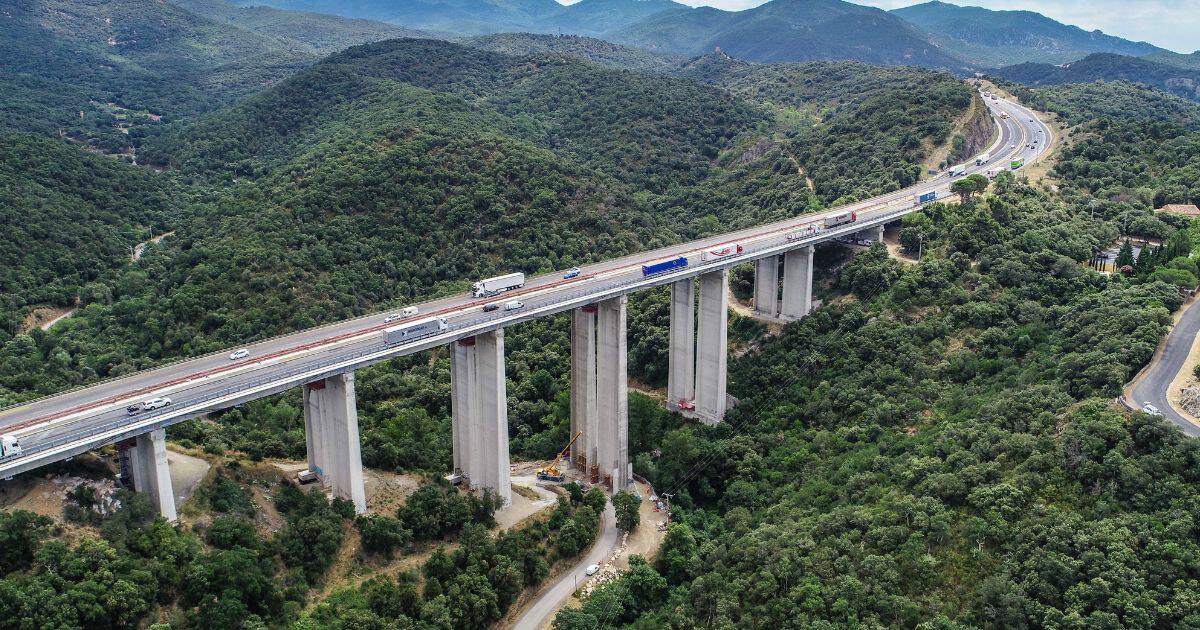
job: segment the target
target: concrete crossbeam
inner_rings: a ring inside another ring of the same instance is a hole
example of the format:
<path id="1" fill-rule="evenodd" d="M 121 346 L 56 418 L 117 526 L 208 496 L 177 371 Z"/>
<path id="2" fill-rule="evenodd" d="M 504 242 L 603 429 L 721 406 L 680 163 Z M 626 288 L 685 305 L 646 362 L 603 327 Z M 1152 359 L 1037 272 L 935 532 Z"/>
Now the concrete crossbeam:
<path id="1" fill-rule="evenodd" d="M 135 491 L 149 493 L 152 504 L 157 507 L 159 515 L 171 523 L 177 521 L 177 514 L 169 470 L 166 445 L 165 430 L 159 429 L 137 436 L 134 447 L 128 453 Z"/>
<path id="2" fill-rule="evenodd" d="M 688 278 L 671 284 L 671 294 L 667 402 L 669 406 L 676 405 L 681 401 L 692 401 L 695 397 L 695 371 L 696 367 L 695 354 L 695 279 Z"/>
<path id="3" fill-rule="evenodd" d="M 596 329 L 597 325 L 597 308 L 595 304 L 573 310 L 571 353 L 571 436 L 580 435 L 571 447 L 570 460 L 576 467 L 586 472 L 591 465 L 597 462 L 598 414 Z"/>
<path id="4" fill-rule="evenodd" d="M 631 476 L 628 452 L 628 391 L 626 330 L 627 326 L 627 297 L 622 296 L 599 302 L 597 316 L 597 399 L 598 405 L 597 460 L 602 476 L 610 476 L 613 492 L 625 489 Z"/>
<path id="5" fill-rule="evenodd" d="M 812 300 L 812 279 L 814 247 L 808 246 L 786 252 L 784 256 L 783 283 L 783 297 L 781 311 L 781 316 L 785 318 L 798 319 L 808 315 L 811 310 Z"/>
<path id="6" fill-rule="evenodd" d="M 361 458 L 361 447 L 357 416 L 354 373 L 349 372 L 308 383 L 304 387 L 304 411 L 309 468 L 319 476 L 323 484 L 331 488 L 333 495 L 351 501 L 358 513 L 366 512 L 366 500 Z"/>
<path id="7" fill-rule="evenodd" d="M 697 346 L 696 383 L 696 413 L 706 424 L 715 424 L 723 419 L 727 404 L 726 390 L 727 378 L 727 345 L 728 289 L 729 273 L 727 269 L 723 269 L 700 275 L 699 308 L 699 326 Z"/>
<path id="8" fill-rule="evenodd" d="M 771 256 L 756 261 L 754 292 L 755 312 L 766 317 L 775 317 L 779 314 L 780 297 L 779 256 Z"/>

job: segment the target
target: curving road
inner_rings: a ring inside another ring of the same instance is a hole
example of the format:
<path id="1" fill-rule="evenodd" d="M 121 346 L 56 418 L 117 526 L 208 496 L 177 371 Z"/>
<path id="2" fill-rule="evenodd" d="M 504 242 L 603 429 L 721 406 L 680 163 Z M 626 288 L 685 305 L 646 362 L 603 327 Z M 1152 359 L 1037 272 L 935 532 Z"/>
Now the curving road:
<path id="1" fill-rule="evenodd" d="M 1168 392 L 1170 385 L 1182 368 L 1200 331 L 1200 307 L 1195 306 L 1200 302 L 1194 302 L 1182 312 L 1180 319 L 1172 328 L 1167 337 L 1160 356 L 1153 360 L 1140 380 L 1133 388 L 1131 394 L 1125 402 L 1132 409 L 1139 409 L 1148 402 L 1158 408 L 1165 418 L 1177 426 L 1186 434 L 1192 437 L 1200 437 L 1200 426 L 1178 413 L 1168 401 Z"/>
<path id="2" fill-rule="evenodd" d="M 586 574 L 586 568 L 593 564 L 599 564 L 608 557 L 617 544 L 619 531 L 616 526 L 614 506 L 609 501 L 601 518 L 601 531 L 591 549 L 581 560 L 538 596 L 517 619 L 512 626 L 512 630 L 539 630 L 544 627 L 563 602 L 592 577 Z"/>
<path id="3" fill-rule="evenodd" d="M 832 239 L 895 220 L 920 208 L 916 197 L 933 191 L 940 199 L 948 196 L 952 177 L 943 173 L 905 189 L 835 209 L 587 265 L 576 279 L 564 279 L 561 272 L 530 277 L 523 288 L 498 297 L 478 299 L 462 294 L 422 303 L 419 316 L 385 324 L 383 313 L 342 321 L 246 345 L 249 357 L 230 361 L 231 348 L 0 410 L 0 431 L 20 438 L 25 453 L 0 459 L 0 476 L 9 476 L 184 420 L 298 386 L 303 383 L 441 345 L 485 331 L 565 311 L 594 302 Z M 1014 102 L 985 99 L 999 126 L 999 135 L 981 164 L 970 163 L 966 173 L 981 173 L 1007 167 L 1012 159 L 1036 160 L 1050 146 L 1052 131 L 1029 110 Z M 387 343 L 383 329 L 434 316 L 446 318 L 445 331 L 402 343 Z M 851 210 L 858 214 L 854 222 L 798 237 L 797 228 L 819 222 L 824 215 Z M 645 278 L 641 265 L 679 255 L 688 257 L 688 267 Z M 127 417 L 126 405 L 156 396 L 170 396 L 171 407 Z M 735 242 L 745 247 L 742 255 L 703 261 L 702 250 Z M 482 312 L 483 304 L 511 300 L 516 296 L 526 304 L 521 310 Z"/>

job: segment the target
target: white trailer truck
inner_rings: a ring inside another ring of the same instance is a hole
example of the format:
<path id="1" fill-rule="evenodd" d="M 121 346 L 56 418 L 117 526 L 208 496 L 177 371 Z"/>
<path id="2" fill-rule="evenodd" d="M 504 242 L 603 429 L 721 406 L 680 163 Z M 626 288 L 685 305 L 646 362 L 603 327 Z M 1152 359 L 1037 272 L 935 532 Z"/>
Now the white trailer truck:
<path id="1" fill-rule="evenodd" d="M 983 153 L 977 157 L 975 161 L 976 165 L 982 165 L 987 163 L 990 159 L 990 153 Z"/>
<path id="2" fill-rule="evenodd" d="M 472 295 L 477 298 L 493 296 L 499 293 L 522 287 L 525 281 L 525 274 L 518 272 L 485 279 L 474 283 L 472 287 Z"/>

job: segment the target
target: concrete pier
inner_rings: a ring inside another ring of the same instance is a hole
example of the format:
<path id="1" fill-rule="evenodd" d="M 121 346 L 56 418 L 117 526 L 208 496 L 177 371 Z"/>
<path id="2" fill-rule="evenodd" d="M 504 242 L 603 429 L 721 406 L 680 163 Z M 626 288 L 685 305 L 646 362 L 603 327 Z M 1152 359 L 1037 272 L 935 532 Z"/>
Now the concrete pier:
<path id="1" fill-rule="evenodd" d="M 696 367 L 695 354 L 695 281 L 691 278 L 675 282 L 671 286 L 667 404 L 669 408 L 676 408 L 680 401 L 692 401 L 695 397 L 695 371 Z"/>
<path id="2" fill-rule="evenodd" d="M 808 246 L 786 252 L 784 256 L 783 283 L 783 296 L 780 316 L 787 319 L 798 319 L 808 315 L 811 310 L 812 300 L 812 279 L 814 247 Z"/>
<path id="3" fill-rule="evenodd" d="M 168 465 L 165 432 L 163 428 L 136 437 L 135 445 L 128 453 L 135 491 L 149 494 L 152 504 L 157 507 L 159 515 L 171 523 L 178 519 Z"/>
<path id="4" fill-rule="evenodd" d="M 631 475 L 628 451 L 628 390 L 626 330 L 627 326 L 627 296 L 622 296 L 599 302 L 597 312 L 597 366 L 596 370 L 598 421 L 596 438 L 597 450 L 596 462 L 600 470 L 602 483 L 606 477 L 611 479 L 612 489 L 616 491 L 625 489 Z"/>
<path id="5" fill-rule="evenodd" d="M 726 411 L 727 355 L 728 284 L 729 271 L 725 269 L 701 274 L 699 297 L 700 304 L 696 372 L 696 413 L 705 423 L 714 424 L 722 420 Z"/>
<path id="6" fill-rule="evenodd" d="M 598 307 L 594 304 L 573 310 L 571 353 L 571 436 L 581 433 L 570 449 L 570 461 L 579 469 L 586 472 L 590 466 L 597 463 L 597 454 L 599 430 L 598 422 L 597 359 L 596 333 Z"/>
<path id="7" fill-rule="evenodd" d="M 504 334 L 503 329 L 460 340 L 454 344 L 452 359 L 452 411 L 455 455 L 454 459 L 456 467 L 469 478 L 472 487 L 478 489 L 490 489 L 501 498 L 505 507 L 511 503 L 506 388 L 504 361 Z"/>
<path id="8" fill-rule="evenodd" d="M 767 317 L 777 317 L 779 313 L 780 301 L 779 257 L 775 255 L 756 261 L 754 292 L 754 309 L 757 314 Z"/>
<path id="9" fill-rule="evenodd" d="M 304 387 L 304 412 L 309 469 L 319 476 L 323 485 L 331 488 L 333 495 L 351 501 L 358 513 L 366 512 L 366 500 L 361 459 L 361 449 L 357 417 L 354 374 L 350 372 L 307 383 Z"/>

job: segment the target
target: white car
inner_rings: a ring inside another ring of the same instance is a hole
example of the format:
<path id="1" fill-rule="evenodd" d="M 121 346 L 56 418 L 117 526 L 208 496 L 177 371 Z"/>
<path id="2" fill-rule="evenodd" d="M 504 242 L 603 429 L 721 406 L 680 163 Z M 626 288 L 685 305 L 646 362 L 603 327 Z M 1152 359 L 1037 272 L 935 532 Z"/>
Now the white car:
<path id="1" fill-rule="evenodd" d="M 238 349 L 229 355 L 229 360 L 237 360 L 242 359 L 248 357 L 249 353 L 248 349 Z"/>
<path id="2" fill-rule="evenodd" d="M 1147 402 L 1143 405 L 1142 410 L 1143 412 L 1151 415 L 1160 416 L 1162 415 L 1161 411 L 1157 407 L 1152 404 Z"/>
<path id="3" fill-rule="evenodd" d="M 592 564 L 587 567 L 585 571 L 586 575 L 591 576 L 595 574 L 599 571 L 600 567 L 596 564 Z"/>
<path id="4" fill-rule="evenodd" d="M 504 311 L 512 311 L 520 309 L 524 307 L 523 302 L 516 300 L 515 300 L 504 303 Z"/>
<path id="5" fill-rule="evenodd" d="M 397 320 L 403 317 L 400 313 L 391 313 L 384 318 L 384 323 L 389 323 Z"/>

